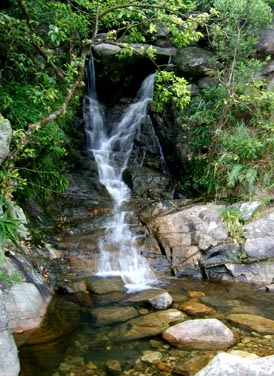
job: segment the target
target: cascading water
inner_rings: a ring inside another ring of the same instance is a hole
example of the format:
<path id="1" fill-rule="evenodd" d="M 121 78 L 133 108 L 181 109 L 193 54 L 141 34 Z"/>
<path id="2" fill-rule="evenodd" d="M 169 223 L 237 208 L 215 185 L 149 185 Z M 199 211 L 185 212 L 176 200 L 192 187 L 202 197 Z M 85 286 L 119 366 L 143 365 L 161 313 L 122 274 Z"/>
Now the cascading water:
<path id="1" fill-rule="evenodd" d="M 107 276 L 121 276 L 129 291 L 134 291 L 144 289 L 156 282 L 156 278 L 147 261 L 139 252 L 135 239 L 126 220 L 128 215 L 123 209 L 123 204 L 130 200 L 130 188 L 123 182 L 122 175 L 127 165 L 133 146 L 134 138 L 147 114 L 148 105 L 151 100 L 154 86 L 154 75 L 149 75 L 144 81 L 137 94 L 135 102 L 129 106 L 118 124 L 114 124 L 111 130 L 107 133 L 103 110 L 97 99 L 95 84 L 95 76 L 93 59 L 91 58 L 87 68 L 87 92 L 84 101 L 84 115 L 88 149 L 93 153 L 98 169 L 100 181 L 106 188 L 113 200 L 113 216 L 105 223 L 106 229 L 105 235 L 99 241 L 98 275 Z"/>

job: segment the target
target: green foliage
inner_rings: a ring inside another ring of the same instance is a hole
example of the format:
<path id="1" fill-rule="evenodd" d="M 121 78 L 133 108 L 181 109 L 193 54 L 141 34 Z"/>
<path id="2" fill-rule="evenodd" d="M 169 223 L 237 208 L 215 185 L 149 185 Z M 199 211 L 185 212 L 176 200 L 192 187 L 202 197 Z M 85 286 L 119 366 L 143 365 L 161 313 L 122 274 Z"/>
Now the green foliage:
<path id="1" fill-rule="evenodd" d="M 274 185 L 274 169 L 271 161 L 273 153 L 273 135 L 274 109 L 273 92 L 269 91 L 266 83 L 258 74 L 265 63 L 254 58 L 254 45 L 257 39 L 259 29 L 267 27 L 272 19 L 272 13 L 267 1 L 227 0 L 217 0 L 212 2 L 215 9 L 211 9 L 212 19 L 208 26 L 209 34 L 209 39 L 217 57 L 215 74 L 210 85 L 193 97 L 189 106 L 181 120 L 183 126 L 189 134 L 188 139 L 189 144 L 194 148 L 195 156 L 192 160 L 190 168 L 194 171 L 191 177 L 194 187 L 198 193 L 222 198 L 237 197 L 249 198 L 256 193 L 257 188 L 272 189 Z"/>
<path id="2" fill-rule="evenodd" d="M 14 241 L 18 239 L 18 229 L 21 222 L 20 220 L 13 218 L 12 214 L 11 213 L 11 208 L 7 201 L 3 198 L 1 199 L 0 200 L 0 211 L 1 209 L 0 216 L 0 244 L 4 242 L 8 239 L 10 239 Z"/>
<path id="3" fill-rule="evenodd" d="M 177 112 L 182 113 L 185 108 L 189 103 L 191 98 L 189 85 L 187 81 L 182 77 L 176 76 L 174 72 L 168 71 L 161 71 L 157 73 L 155 84 L 155 89 L 153 97 L 153 105 L 157 112 L 162 112 L 166 105 L 172 105 L 173 109 Z"/>
<path id="4" fill-rule="evenodd" d="M 241 214 L 238 209 L 234 208 L 223 209 L 222 216 L 223 220 L 227 227 L 229 232 L 229 235 L 233 238 L 239 240 L 237 241 L 241 241 L 241 237 L 243 232 L 242 227 L 242 225 Z"/>

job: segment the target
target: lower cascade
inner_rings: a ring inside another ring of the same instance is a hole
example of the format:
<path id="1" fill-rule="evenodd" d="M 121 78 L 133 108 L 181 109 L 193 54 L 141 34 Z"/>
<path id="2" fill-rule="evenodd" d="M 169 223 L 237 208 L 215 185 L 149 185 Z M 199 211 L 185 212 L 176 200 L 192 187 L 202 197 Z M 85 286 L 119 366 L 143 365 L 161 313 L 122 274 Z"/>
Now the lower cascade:
<path id="1" fill-rule="evenodd" d="M 147 261 L 140 253 L 134 237 L 127 222 L 130 213 L 122 208 L 128 202 L 131 195 L 130 190 L 123 180 L 122 175 L 127 165 L 133 146 L 134 139 L 147 115 L 148 106 L 151 100 L 154 86 L 154 74 L 149 75 L 142 84 L 138 92 L 134 103 L 130 104 L 117 124 L 112 124 L 111 129 L 107 129 L 106 123 L 104 119 L 104 111 L 97 98 L 95 83 L 95 76 L 93 59 L 91 57 L 87 69 L 87 91 L 84 101 L 84 108 L 85 130 L 87 138 L 87 147 L 93 154 L 97 165 L 100 181 L 106 188 L 113 201 L 113 213 L 105 224 L 106 231 L 99 241 L 99 256 L 97 262 L 97 275 L 104 276 L 121 276 L 128 290 L 133 291 L 145 289 L 156 283 L 156 278 Z"/>

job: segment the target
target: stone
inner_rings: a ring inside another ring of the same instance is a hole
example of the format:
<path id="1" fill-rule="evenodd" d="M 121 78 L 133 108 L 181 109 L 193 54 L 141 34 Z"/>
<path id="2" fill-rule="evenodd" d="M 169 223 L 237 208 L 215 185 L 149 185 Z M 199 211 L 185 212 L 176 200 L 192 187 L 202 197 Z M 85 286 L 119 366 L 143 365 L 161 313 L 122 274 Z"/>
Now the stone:
<path id="1" fill-rule="evenodd" d="M 9 148 L 12 136 L 12 129 L 9 120 L 5 119 L 0 113 L 0 166 L 9 153 Z"/>
<path id="2" fill-rule="evenodd" d="M 274 373 L 274 356 L 270 356 L 252 360 L 231 354 L 221 352 L 223 353 L 218 354 L 208 363 L 206 367 L 199 371 L 195 376 L 229 376 L 234 375 L 245 376 L 272 376 Z"/>
<path id="3" fill-rule="evenodd" d="M 5 290 L 4 295 L 4 301 L 5 307 L 7 311 L 9 319 L 9 329 L 12 331 L 17 331 L 18 329 L 27 330 L 33 329 L 39 326 L 41 322 L 46 311 L 47 305 L 47 301 L 43 299 L 39 291 L 34 284 L 25 282 L 21 283 L 16 283 L 12 285 L 9 289 Z"/>
<path id="4" fill-rule="evenodd" d="M 211 70 L 214 69 L 213 61 L 213 57 L 212 53 L 204 49 L 197 47 L 186 47 L 178 50 L 174 58 L 174 62 L 177 66 L 179 70 L 185 73 L 196 75 L 204 75 Z"/>
<path id="5" fill-rule="evenodd" d="M 139 55 L 145 55 L 148 49 L 153 51 L 156 55 L 167 56 L 174 56 L 176 53 L 176 48 L 172 47 L 162 47 L 146 44 L 141 44 L 135 43 L 137 44 L 131 44 L 129 47 Z M 96 53 L 101 56 L 108 56 L 115 55 L 121 52 L 124 48 L 128 48 L 128 45 L 124 43 L 114 44 L 116 45 L 109 43 L 100 43 L 95 45 L 94 44 L 93 48 Z"/>
<path id="6" fill-rule="evenodd" d="M 257 220 L 243 226 L 243 236 L 247 239 L 272 237 L 274 232 L 274 211 L 272 211 L 272 212 L 268 214 Z"/>
<path id="7" fill-rule="evenodd" d="M 206 250 L 218 245 L 227 239 L 228 233 L 222 219 L 221 213 L 224 207 L 223 205 L 207 204 L 203 205 L 197 204 L 170 213 L 157 215 L 151 218 L 144 218 L 151 232 L 157 239 L 161 247 L 165 252 L 167 257 L 171 260 L 172 266 L 177 275 L 183 275 L 185 270 L 200 271 L 199 262 L 201 258 L 201 250 Z"/>
<path id="8" fill-rule="evenodd" d="M 128 340 L 149 337 L 155 336 L 160 334 L 170 326 L 170 324 L 181 322 L 186 319 L 186 315 L 180 311 L 175 309 L 168 309 L 168 310 L 152 313 L 130 320 L 125 323 L 119 325 L 109 331 L 109 337 L 114 340 Z"/>
<path id="9" fill-rule="evenodd" d="M 272 261 L 262 261 L 258 262 L 255 262 L 251 264 L 230 263 L 226 263 L 225 266 L 228 271 L 232 277 L 229 279 L 238 282 L 251 283 L 260 285 L 265 284 L 271 284 L 273 280 L 274 269 L 274 265 Z"/>
<path id="10" fill-rule="evenodd" d="M 144 362 L 151 364 L 159 362 L 162 358 L 162 353 L 158 351 L 147 351 L 141 356 L 141 360 Z"/>
<path id="11" fill-rule="evenodd" d="M 259 356 L 253 353 L 245 352 L 247 351 L 237 350 L 230 350 L 229 353 L 230 354 L 242 357 L 248 359 L 252 360 L 260 358 Z"/>
<path id="12" fill-rule="evenodd" d="M 109 56 L 117 54 L 122 51 L 122 48 L 116 45 L 115 45 L 108 43 L 99 43 L 101 44 L 94 45 L 93 48 L 96 53 L 101 56 Z"/>
<path id="13" fill-rule="evenodd" d="M 8 329 L 8 315 L 4 304 L 3 293 L 0 289 L 0 376 L 18 376 L 20 371 L 20 366 L 17 351 L 16 345 L 12 335 L 11 334 Z"/>
<path id="14" fill-rule="evenodd" d="M 261 259 L 274 258 L 274 236 L 270 237 L 262 238 L 255 238 L 247 239 L 244 246 L 244 251 L 246 255 L 252 258 Z"/>
<path id="15" fill-rule="evenodd" d="M 188 290 L 187 295 L 190 297 L 194 299 L 198 299 L 205 296 L 205 293 L 200 291 L 189 291 Z"/>
<path id="16" fill-rule="evenodd" d="M 215 312 L 215 310 L 211 307 L 206 306 L 205 304 L 194 301 L 189 301 L 182 304 L 181 304 L 179 308 L 183 311 L 192 316 L 205 314 L 206 315 Z"/>
<path id="17" fill-rule="evenodd" d="M 112 292 L 121 292 L 126 291 L 122 279 L 119 277 L 112 277 L 108 278 L 98 277 L 90 277 L 92 278 L 85 279 L 86 283 L 87 289 L 88 290 L 96 294 L 106 294 Z"/>
<path id="18" fill-rule="evenodd" d="M 227 320 L 239 326 L 258 333 L 263 334 L 274 334 L 274 320 L 271 320 L 260 316 L 248 314 L 232 314 L 228 316 L 227 315 Z"/>
<path id="19" fill-rule="evenodd" d="M 274 54 L 274 29 L 263 29 L 265 30 L 260 30 L 259 35 L 259 39 L 257 43 L 256 43 L 254 47 L 258 53 L 262 54 L 264 56 L 269 56 L 269 55 L 273 56 Z"/>
<path id="20" fill-rule="evenodd" d="M 138 314 L 137 310 L 133 307 L 122 307 L 116 306 L 118 307 L 109 307 L 95 308 L 90 311 L 92 316 L 95 320 L 96 324 L 100 324 L 107 325 L 119 322 L 123 322 L 138 316 Z"/>
<path id="21" fill-rule="evenodd" d="M 120 361 L 114 360 L 108 360 L 106 363 L 106 367 L 110 375 L 120 375 L 121 371 L 122 371 L 121 366 L 119 362 Z"/>
<path id="22" fill-rule="evenodd" d="M 125 170 L 123 174 L 123 178 L 125 182 L 130 188 L 133 194 L 143 198 L 154 199 L 160 200 L 161 199 L 167 199 L 173 197 L 174 178 L 169 175 L 163 173 L 152 169 L 148 167 L 141 166 L 139 167 L 135 166 L 133 167 L 129 167 Z"/>
<path id="23" fill-rule="evenodd" d="M 160 289 L 148 289 L 129 297 L 128 302 L 135 302 L 149 303 L 152 307 L 160 310 L 169 308 L 172 304 L 173 303 L 173 299 L 171 295 L 167 292 Z"/>
<path id="24" fill-rule="evenodd" d="M 236 340 L 232 331 L 220 321 L 216 319 L 196 319 L 194 320 L 188 320 L 170 327 L 162 333 L 163 338 L 177 348 L 188 350 L 203 350 L 207 351 L 216 350 L 224 350 L 230 348 L 236 341 Z"/>
<path id="25" fill-rule="evenodd" d="M 234 208 L 238 210 L 240 215 L 240 219 L 244 221 L 250 220 L 254 214 L 256 210 L 260 208 L 262 205 L 263 204 L 259 201 L 250 201 L 246 202 L 243 202 L 234 204 L 228 207 L 233 209 Z"/>

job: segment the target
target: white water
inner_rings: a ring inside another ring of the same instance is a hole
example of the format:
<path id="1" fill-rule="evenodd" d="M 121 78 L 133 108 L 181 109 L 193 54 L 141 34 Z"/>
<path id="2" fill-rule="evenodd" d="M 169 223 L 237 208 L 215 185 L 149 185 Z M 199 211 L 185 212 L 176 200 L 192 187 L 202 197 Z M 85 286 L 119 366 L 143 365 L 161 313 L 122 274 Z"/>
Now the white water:
<path id="1" fill-rule="evenodd" d="M 123 204 L 129 201 L 131 192 L 127 185 L 122 181 L 122 175 L 127 165 L 133 146 L 134 137 L 140 130 L 141 123 L 146 118 L 149 103 L 152 99 L 152 94 L 154 86 L 154 75 L 147 76 L 137 94 L 135 102 L 128 107 L 118 124 L 114 124 L 109 135 L 107 131 L 102 107 L 97 100 L 93 60 L 91 59 L 88 67 L 87 78 L 89 82 L 86 96 L 84 100 L 84 115 L 88 149 L 93 153 L 98 169 L 100 181 L 106 188 L 113 200 L 113 214 L 106 224 L 105 236 L 101 238 L 98 245 L 100 253 L 97 268 L 97 275 L 108 276 L 121 276 L 128 290 L 133 291 L 149 288 L 156 280 L 154 273 L 152 272 L 146 259 L 140 254 L 134 237 L 127 222 L 128 212 L 123 211 Z"/>

